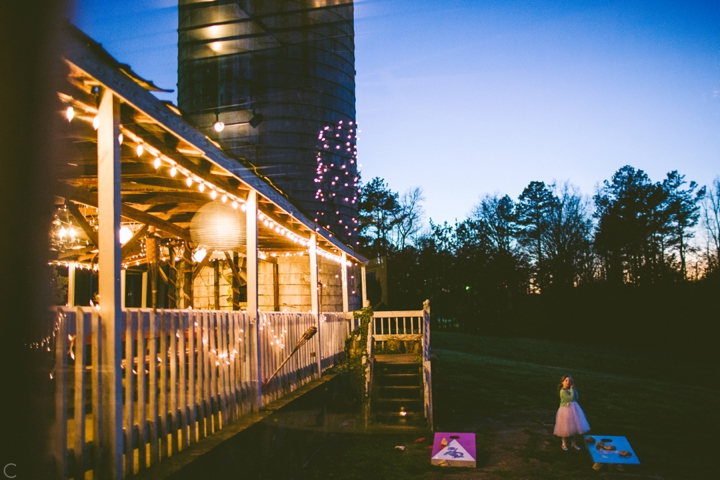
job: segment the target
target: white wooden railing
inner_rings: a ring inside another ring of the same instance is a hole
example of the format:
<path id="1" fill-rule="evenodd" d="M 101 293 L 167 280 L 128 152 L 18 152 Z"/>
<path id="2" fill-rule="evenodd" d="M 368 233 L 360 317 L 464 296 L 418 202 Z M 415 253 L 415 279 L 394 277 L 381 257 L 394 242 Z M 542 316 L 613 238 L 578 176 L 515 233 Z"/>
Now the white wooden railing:
<path id="1" fill-rule="evenodd" d="M 367 347 L 370 358 L 367 369 L 366 388 L 368 395 L 372 384 L 372 371 L 375 353 L 385 351 L 388 340 L 396 340 L 406 342 L 420 342 L 420 352 L 404 352 L 408 354 L 417 353 L 423 367 L 424 407 L 424 414 L 431 430 L 433 427 L 432 386 L 432 377 L 430 355 L 430 306 L 427 299 L 423 305 L 423 310 L 415 311 L 375 311 L 369 326 Z"/>
<path id="2" fill-rule="evenodd" d="M 317 324 L 315 316 L 308 313 L 260 313 L 257 327 L 245 312 L 235 311 L 125 309 L 122 318 L 122 395 L 124 474 L 126 478 L 182 450 L 225 427 L 231 422 L 294 390 L 318 376 L 317 348 L 320 341 L 322 371 L 330 367 L 344 354 L 344 345 L 350 326 L 343 313 L 326 313 L 321 315 L 318 335 L 301 347 L 269 382 L 265 383 L 290 353 L 308 328 Z M 55 456 L 59 478 L 85 478 L 85 472 L 91 470 L 95 479 L 100 478 L 102 425 L 102 411 L 111 406 L 103 405 L 100 368 L 102 347 L 102 324 L 99 310 L 90 307 L 57 309 L 54 331 L 55 363 L 54 373 L 56 408 Z M 258 401 L 258 382 L 261 394 Z"/>

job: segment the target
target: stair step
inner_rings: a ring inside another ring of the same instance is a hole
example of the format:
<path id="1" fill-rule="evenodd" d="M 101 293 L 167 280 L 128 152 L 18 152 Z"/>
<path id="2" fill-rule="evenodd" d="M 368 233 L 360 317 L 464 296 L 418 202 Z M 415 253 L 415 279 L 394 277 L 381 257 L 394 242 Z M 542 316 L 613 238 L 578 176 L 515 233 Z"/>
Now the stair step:
<path id="1" fill-rule="evenodd" d="M 405 389 L 403 390 L 412 389 L 421 389 L 423 385 L 376 385 L 375 389 L 376 388 L 381 389 Z"/>
<path id="2" fill-rule="evenodd" d="M 374 402 L 389 403 L 406 403 L 410 404 L 417 403 L 423 403 L 423 399 L 415 398 L 396 398 L 398 397 L 390 398 L 384 398 L 376 398 Z"/>

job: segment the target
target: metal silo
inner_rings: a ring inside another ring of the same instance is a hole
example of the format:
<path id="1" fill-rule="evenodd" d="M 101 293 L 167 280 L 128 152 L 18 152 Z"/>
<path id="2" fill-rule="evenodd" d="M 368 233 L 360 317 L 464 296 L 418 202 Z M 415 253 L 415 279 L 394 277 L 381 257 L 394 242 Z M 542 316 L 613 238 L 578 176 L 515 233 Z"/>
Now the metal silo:
<path id="1" fill-rule="evenodd" d="M 246 159 L 309 213 L 318 223 L 352 245 L 356 245 L 357 181 L 355 88 L 353 0 L 251 0 L 217 1 L 179 0 L 179 61 L 178 100 L 180 108 L 210 137 L 218 140 L 236 155 Z"/>

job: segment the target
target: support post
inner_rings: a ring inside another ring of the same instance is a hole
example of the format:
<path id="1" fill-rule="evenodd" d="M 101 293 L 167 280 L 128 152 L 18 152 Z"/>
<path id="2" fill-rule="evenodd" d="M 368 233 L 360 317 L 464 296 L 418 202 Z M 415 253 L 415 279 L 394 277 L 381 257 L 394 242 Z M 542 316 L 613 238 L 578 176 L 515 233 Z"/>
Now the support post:
<path id="1" fill-rule="evenodd" d="M 310 237 L 309 251 L 310 269 L 310 280 L 311 308 L 313 316 L 314 314 L 317 331 L 314 341 L 318 378 L 322 375 L 321 357 L 321 331 L 319 303 L 320 303 L 319 292 L 318 264 L 317 259 L 317 236 L 313 233 Z"/>
<path id="2" fill-rule="evenodd" d="M 125 269 L 121 269 L 120 274 L 120 285 L 121 291 L 120 295 L 121 303 L 121 309 L 124 309 L 126 306 L 126 275 L 127 271 Z"/>
<path id="3" fill-rule="evenodd" d="M 361 264 L 361 277 L 362 299 L 362 308 L 369 307 L 367 295 L 366 280 L 366 269 L 365 264 Z"/>
<path id="4" fill-rule="evenodd" d="M 121 156 L 119 140 L 120 128 L 120 115 L 119 102 L 110 90 L 103 89 L 98 113 L 99 121 L 97 145 L 98 156 L 99 256 L 99 293 L 101 301 L 102 335 L 102 357 L 101 362 L 103 417 L 95 420 L 103 423 L 101 444 L 95 448 L 101 448 L 103 453 L 101 470 L 103 479 L 119 479 L 123 477 L 123 453 L 121 351 L 121 339 L 122 315 L 120 294 L 121 290 L 121 247 L 119 239 L 121 204 L 120 190 L 121 176 Z"/>
<path id="5" fill-rule="evenodd" d="M 214 309 L 219 311 L 220 307 L 220 261 L 216 259 L 213 263 L 213 275 L 214 281 L 213 285 L 214 301 Z"/>
<path id="6" fill-rule="evenodd" d="M 348 282 L 347 256 L 347 255 L 344 251 L 342 254 L 342 264 L 341 268 L 342 286 L 342 291 L 343 313 L 346 314 L 349 310 Z"/>
<path id="7" fill-rule="evenodd" d="M 75 264 L 71 263 L 68 268 L 68 285 L 67 306 L 71 307 L 75 306 L 75 301 L 76 279 L 76 269 Z"/>
<path id="8" fill-rule="evenodd" d="M 183 290 L 182 294 L 183 300 L 182 304 L 184 308 L 192 307 L 194 302 L 193 295 L 193 279 L 194 263 L 192 257 L 192 253 L 188 242 L 185 242 L 185 246 L 183 255 L 184 257 L 184 269 Z"/>
<path id="9" fill-rule="evenodd" d="M 250 323 L 254 329 L 250 337 L 252 344 L 252 375 L 256 388 L 256 412 L 262 407 L 262 370 L 260 350 L 260 337 L 258 307 L 258 225 L 257 192 L 251 189 L 246 202 L 246 259 L 247 265 L 246 276 L 247 308 L 246 312 Z"/>
<path id="10" fill-rule="evenodd" d="M 148 272 L 146 271 L 142 273 L 141 290 L 142 288 L 141 295 L 141 307 L 143 308 L 147 308 L 148 306 L 147 290 L 148 286 Z"/>

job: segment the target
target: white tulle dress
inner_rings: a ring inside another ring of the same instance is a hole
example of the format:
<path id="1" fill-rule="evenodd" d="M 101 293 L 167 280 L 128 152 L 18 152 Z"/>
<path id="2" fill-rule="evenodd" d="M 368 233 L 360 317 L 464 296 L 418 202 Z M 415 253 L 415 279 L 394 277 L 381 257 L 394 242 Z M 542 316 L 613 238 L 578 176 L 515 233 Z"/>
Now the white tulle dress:
<path id="1" fill-rule="evenodd" d="M 571 437 L 571 436 L 585 433 L 589 431 L 590 427 L 583 411 L 577 402 L 578 394 L 576 388 L 560 389 L 560 406 L 556 415 L 556 421 L 553 434 L 560 437 Z"/>

